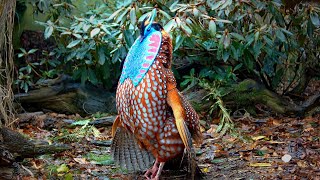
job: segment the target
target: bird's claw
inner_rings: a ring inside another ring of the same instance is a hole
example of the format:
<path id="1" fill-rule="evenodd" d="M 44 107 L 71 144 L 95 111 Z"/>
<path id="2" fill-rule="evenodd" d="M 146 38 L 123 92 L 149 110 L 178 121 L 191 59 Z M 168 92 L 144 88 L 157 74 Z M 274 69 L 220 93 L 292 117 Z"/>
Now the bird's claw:
<path id="1" fill-rule="evenodd" d="M 160 178 L 157 176 L 159 168 L 158 167 L 159 163 L 156 159 L 156 161 L 153 166 L 152 168 L 148 169 L 144 175 L 144 177 L 148 180 L 157 180 Z"/>

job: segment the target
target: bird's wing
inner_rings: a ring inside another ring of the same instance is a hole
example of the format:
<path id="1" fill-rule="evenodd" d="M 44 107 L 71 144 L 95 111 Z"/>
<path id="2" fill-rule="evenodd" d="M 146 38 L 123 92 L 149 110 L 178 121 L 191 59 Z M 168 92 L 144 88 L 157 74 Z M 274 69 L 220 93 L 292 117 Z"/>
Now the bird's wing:
<path id="1" fill-rule="evenodd" d="M 192 147 L 192 141 L 190 132 L 187 126 L 185 121 L 186 119 L 186 110 L 184 106 L 183 105 L 183 100 L 180 95 L 178 90 L 176 87 L 176 82 L 173 73 L 169 68 L 165 72 L 167 79 L 167 91 L 168 89 L 167 98 L 167 102 L 168 104 L 172 109 L 175 120 L 176 125 L 180 136 L 187 150 L 190 151 Z"/>

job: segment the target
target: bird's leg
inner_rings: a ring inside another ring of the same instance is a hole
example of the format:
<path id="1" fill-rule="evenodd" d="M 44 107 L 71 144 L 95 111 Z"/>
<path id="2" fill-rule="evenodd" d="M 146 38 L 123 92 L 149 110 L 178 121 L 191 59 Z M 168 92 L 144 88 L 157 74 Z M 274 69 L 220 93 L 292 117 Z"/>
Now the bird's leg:
<path id="1" fill-rule="evenodd" d="M 152 178 L 156 176 L 157 173 L 159 168 L 158 169 L 159 163 L 158 159 L 157 158 L 153 166 L 151 167 L 153 168 L 148 169 L 144 175 L 146 179 L 150 179 L 150 177 Z"/>
<path id="2" fill-rule="evenodd" d="M 159 180 L 160 175 L 164 166 L 165 162 L 161 162 L 158 169 L 156 176 L 155 175 L 154 180 Z"/>

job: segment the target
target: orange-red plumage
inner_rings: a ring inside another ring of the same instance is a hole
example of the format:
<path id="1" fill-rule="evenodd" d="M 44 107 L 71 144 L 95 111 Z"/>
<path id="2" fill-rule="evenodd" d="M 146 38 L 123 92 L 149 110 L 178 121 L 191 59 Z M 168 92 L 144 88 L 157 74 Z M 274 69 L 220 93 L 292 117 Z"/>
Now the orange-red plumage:
<path id="1" fill-rule="evenodd" d="M 172 50 L 172 44 L 170 36 L 163 29 L 161 30 L 162 38 L 161 46 L 156 58 L 144 77 L 138 85 L 134 86 L 130 78 L 125 79 L 123 83 L 119 83 L 116 97 L 118 113 L 119 114 L 113 126 L 113 135 L 117 138 L 116 128 L 118 128 L 129 134 L 127 138 L 131 135 L 134 142 L 139 145 L 139 149 L 131 150 L 133 154 L 127 153 L 131 157 L 141 158 L 143 163 L 147 166 L 143 159 L 149 162 L 150 157 L 142 155 L 145 153 L 151 153 L 158 163 L 163 163 L 183 153 L 185 147 L 189 148 L 192 147 L 190 134 L 197 142 L 201 142 L 202 138 L 200 130 L 198 116 L 190 104 L 186 101 L 181 93 L 177 90 L 174 76 L 171 70 Z M 126 159 L 125 153 L 114 152 L 116 162 L 124 161 L 134 164 L 133 160 L 120 160 L 123 155 Z M 114 143 L 113 148 L 114 151 L 121 151 L 124 149 L 130 150 L 130 147 L 123 148 L 122 145 Z M 151 171 L 152 178 L 156 177 L 152 169 Z M 140 167 L 139 162 L 137 162 L 137 166 Z M 156 164 L 153 168 L 157 169 Z M 128 167 L 132 165 L 124 165 Z"/>

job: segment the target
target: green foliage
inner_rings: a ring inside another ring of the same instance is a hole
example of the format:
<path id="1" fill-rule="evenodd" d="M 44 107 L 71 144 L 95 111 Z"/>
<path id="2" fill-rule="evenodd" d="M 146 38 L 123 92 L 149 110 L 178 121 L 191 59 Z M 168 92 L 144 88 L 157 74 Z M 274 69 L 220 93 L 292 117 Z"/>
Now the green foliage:
<path id="1" fill-rule="evenodd" d="M 206 80 L 218 85 L 234 83 L 238 77 L 245 78 L 260 79 L 267 88 L 284 94 L 296 85 L 307 68 L 320 66 L 317 60 L 319 56 L 319 17 L 320 9 L 318 5 L 310 3 L 300 4 L 292 10 L 286 10 L 280 0 L 263 1 L 259 0 L 247 1 L 218 0 L 202 1 L 148 1 L 144 0 L 140 1 L 125 0 L 121 1 L 108 1 L 97 6 L 78 16 L 67 16 L 70 23 L 66 25 L 65 16 L 58 16 L 42 24 L 46 27 L 45 36 L 54 38 L 58 44 L 56 51 L 57 57 L 61 58 L 65 68 L 64 72 L 72 74 L 75 79 L 79 79 L 83 83 L 88 81 L 94 84 L 103 84 L 107 89 L 115 85 L 120 73 L 118 67 L 120 61 L 125 59 L 128 50 L 139 34 L 137 25 L 156 7 L 158 12 L 156 20 L 162 24 L 165 30 L 172 35 L 174 46 L 174 61 L 193 62 L 201 67 L 191 70 L 190 77 L 186 74 L 181 85 L 185 87 L 191 87 L 197 84 L 195 77 Z M 55 5 L 53 9 L 60 6 Z"/>
<path id="2" fill-rule="evenodd" d="M 27 52 L 24 48 L 20 48 L 21 53 L 17 54 L 18 58 L 22 60 L 20 63 L 19 74 L 17 79 L 15 82 L 19 87 L 19 88 L 25 90 L 23 91 L 28 92 L 29 88 L 35 84 L 34 80 L 37 79 L 40 81 L 49 78 L 53 78 L 58 74 L 57 67 L 60 63 L 60 62 L 52 58 L 55 54 L 52 52 L 42 51 L 42 57 L 39 62 L 33 62 L 32 59 L 33 56 L 36 56 L 37 49 L 32 49 Z"/>
<path id="3" fill-rule="evenodd" d="M 62 135 L 58 137 L 54 138 L 57 140 L 61 140 L 67 142 L 78 142 L 82 139 L 91 135 L 92 135 L 95 137 L 99 137 L 100 135 L 100 131 L 95 127 L 91 125 L 89 125 L 90 120 L 81 120 L 73 123 L 71 124 L 74 126 L 80 126 L 78 125 L 82 126 L 76 130 L 72 132 L 71 132 L 66 129 L 62 129 Z"/>
<path id="4" fill-rule="evenodd" d="M 96 164 L 103 165 L 110 165 L 114 163 L 113 159 L 112 158 L 109 154 L 104 154 L 100 155 L 92 153 L 88 153 L 86 156 L 87 159 L 92 162 Z"/>

